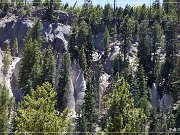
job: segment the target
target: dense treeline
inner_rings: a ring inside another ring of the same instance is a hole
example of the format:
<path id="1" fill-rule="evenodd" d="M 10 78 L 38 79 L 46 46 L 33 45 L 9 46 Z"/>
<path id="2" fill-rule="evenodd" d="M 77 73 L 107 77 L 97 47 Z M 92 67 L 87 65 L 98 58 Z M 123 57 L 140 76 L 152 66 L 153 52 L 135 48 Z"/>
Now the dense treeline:
<path id="1" fill-rule="evenodd" d="M 57 1 L 50 0 L 45 2 L 34 0 L 32 5 L 37 6 L 45 5 L 46 11 L 46 19 L 53 22 L 57 19 L 53 14 L 55 10 L 60 8 L 73 15 L 71 26 L 72 32 L 68 46 L 68 50 L 62 50 L 59 53 L 50 46 L 43 50 L 42 43 L 43 39 L 39 33 L 42 26 L 38 19 L 33 28 L 28 31 L 21 56 L 19 79 L 19 84 L 24 96 L 22 101 L 15 110 L 15 117 L 12 118 L 14 129 L 17 133 L 24 132 L 60 132 L 78 132 L 78 134 L 86 134 L 86 132 L 103 132 L 105 135 L 108 132 L 167 132 L 171 132 L 170 128 L 179 128 L 180 122 L 179 120 L 180 110 L 179 102 L 180 98 L 180 46 L 178 41 L 179 31 L 179 23 L 180 5 L 174 0 L 164 0 L 162 4 L 157 0 L 149 7 L 145 5 L 134 7 L 127 5 L 123 8 L 114 6 L 108 4 L 103 7 L 99 5 L 85 4 L 81 7 L 72 7 L 67 4 L 64 5 Z M 77 63 L 83 71 L 87 85 L 83 104 L 77 111 L 76 119 L 72 121 L 70 110 L 66 106 L 67 95 L 69 92 L 69 87 L 70 75 L 72 63 Z M 98 89 L 99 85 L 98 81 L 105 70 L 106 61 L 109 56 L 111 44 L 112 43 L 119 47 L 119 52 L 113 61 L 110 73 L 109 85 L 104 94 L 102 101 L 99 101 Z M 11 109 L 10 102 L 6 88 L 2 87 L 0 90 L 0 132 L 7 132 Z M 152 96 L 150 91 L 154 84 L 157 86 L 158 98 L 161 99 L 164 94 L 171 94 L 174 100 L 173 105 L 167 108 L 159 101 L 159 105 L 155 106 L 151 103 Z M 12 50 L 7 46 L 4 62 L 4 74 L 7 74 L 9 66 L 11 63 L 11 54 L 18 57 L 18 43 L 16 38 Z M 133 65 L 130 61 L 130 53 L 131 48 L 135 43 L 138 51 L 133 54 L 136 58 Z M 96 48 L 94 40 L 101 33 L 103 37 L 100 48 Z M 93 54 L 96 52 L 101 55 L 101 59 L 95 62 L 93 60 Z M 8 12 L 8 8 L 7 4 L 0 4 L 1 8 Z M 99 109 L 100 102 L 103 102 L 104 112 Z M 15 4 L 24 5 L 23 1 L 16 1 Z M 59 54 L 61 54 L 61 59 L 57 59 Z M 98 63 L 98 68 L 93 67 Z"/>

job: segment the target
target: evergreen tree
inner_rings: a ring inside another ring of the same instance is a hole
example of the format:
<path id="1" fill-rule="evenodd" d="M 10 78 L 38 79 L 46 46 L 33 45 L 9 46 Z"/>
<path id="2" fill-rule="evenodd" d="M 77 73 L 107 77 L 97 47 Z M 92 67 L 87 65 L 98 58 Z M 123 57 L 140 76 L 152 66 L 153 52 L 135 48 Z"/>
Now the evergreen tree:
<path id="1" fill-rule="evenodd" d="M 77 115 L 76 122 L 76 132 L 79 132 L 79 134 L 84 135 L 86 135 L 86 132 L 85 134 L 86 130 L 86 126 L 87 128 L 86 123 L 86 119 L 84 115 L 85 115 L 85 110 L 83 106 L 77 113 L 78 117 Z"/>
<path id="2" fill-rule="evenodd" d="M 105 59 L 108 55 L 108 51 L 109 41 L 110 36 L 109 33 L 107 26 L 105 29 L 103 41 L 103 45 L 104 55 Z"/>
<path id="3" fill-rule="evenodd" d="M 12 64 L 12 58 L 10 49 L 9 44 L 6 49 L 6 51 L 3 61 L 3 65 L 4 63 L 3 67 L 3 71 L 4 75 L 7 75 L 8 72 L 11 64 Z"/>
<path id="4" fill-rule="evenodd" d="M 31 94 L 24 97 L 24 101 L 18 106 L 17 114 L 15 118 L 15 125 L 17 133 L 22 132 L 42 132 L 40 133 L 47 132 L 59 132 L 61 135 L 63 131 L 65 133 L 70 125 L 70 120 L 68 117 L 68 110 L 65 110 L 62 114 L 58 114 L 56 110 L 55 109 L 55 105 L 56 101 L 55 99 L 56 93 L 54 89 L 53 90 L 52 85 L 47 82 L 45 82 L 42 86 L 38 86 L 35 91 L 34 89 Z"/>
<path id="5" fill-rule="evenodd" d="M 94 132 L 95 130 L 96 125 L 98 118 L 98 108 L 97 93 L 95 85 L 95 79 L 94 74 L 92 78 L 87 84 L 87 91 L 86 89 L 85 94 L 84 101 L 85 99 L 84 106 L 85 112 L 84 116 L 86 121 L 86 131 L 89 132 Z"/>
<path id="6" fill-rule="evenodd" d="M 149 132 L 158 132 L 158 125 L 159 121 L 157 111 L 156 113 L 156 108 L 153 108 L 151 112 L 150 119 L 149 117 L 150 121 Z"/>
<path id="7" fill-rule="evenodd" d="M 42 55 L 40 51 L 39 44 L 35 39 L 34 44 L 35 45 L 34 52 L 35 50 L 34 55 L 34 64 L 31 69 L 29 76 L 29 78 L 27 82 L 27 88 L 25 92 L 25 94 L 29 94 L 31 91 L 32 90 L 36 88 L 38 84 L 39 85 L 43 83 L 42 81 L 41 83 L 42 79 L 41 75 L 42 73 L 41 59 Z"/>
<path id="8" fill-rule="evenodd" d="M 33 47 L 33 43 L 32 38 L 29 38 L 26 42 L 24 46 L 24 51 L 23 49 L 22 57 L 20 62 L 19 77 L 19 84 L 21 88 L 25 89 L 26 86 L 27 88 L 27 82 L 28 84 L 27 80 L 29 79 L 29 75 L 32 67 L 33 67 L 34 64 L 33 53 L 32 53 L 34 48 Z"/>
<path id="9" fill-rule="evenodd" d="M 121 49 L 123 56 L 123 62 L 127 63 L 127 55 L 130 49 L 130 47 L 132 39 L 132 28 L 131 23 L 132 23 L 128 15 L 124 18 L 124 19 L 121 25 L 120 32 L 121 30 L 121 38 L 123 42 Z"/>
<path id="10" fill-rule="evenodd" d="M 17 38 L 15 38 L 13 44 L 13 56 L 17 56 L 18 52 L 18 42 Z"/>
<path id="11" fill-rule="evenodd" d="M 72 28 L 72 32 L 69 42 L 69 50 L 68 48 L 70 55 L 71 53 L 71 60 L 72 62 L 75 58 L 77 61 L 78 56 L 78 52 L 77 48 L 76 44 L 77 46 L 76 39 L 77 35 L 77 31 L 75 26 L 71 26 L 74 28 Z"/>
<path id="12" fill-rule="evenodd" d="M 41 79 L 42 83 L 44 82 L 48 82 L 47 81 L 53 85 L 54 87 L 55 83 L 55 61 L 54 56 L 52 50 L 51 46 L 50 48 L 49 46 L 47 50 L 46 48 L 43 53 L 42 62 L 42 74 Z"/>
<path id="13" fill-rule="evenodd" d="M 160 57 L 162 46 L 163 48 L 163 42 L 162 38 L 163 34 L 160 24 L 156 21 L 155 21 L 152 27 L 152 40 L 151 55 L 152 55 L 151 58 L 152 56 L 151 60 L 152 62 L 150 63 L 152 63 L 150 67 L 150 69 L 152 73 L 149 77 L 149 78 L 152 82 L 153 84 L 153 82 L 158 83 L 158 79 L 159 80 L 161 65 L 160 60 L 161 55 Z"/>
<path id="14" fill-rule="evenodd" d="M 105 5 L 103 12 L 103 18 L 104 20 L 103 21 L 105 26 L 110 27 L 111 22 L 113 18 L 113 8 L 110 4 L 106 4 L 108 5 Z"/>
<path id="15" fill-rule="evenodd" d="M 176 57 L 179 51 L 178 47 L 177 32 L 177 25 L 176 21 L 171 20 L 173 21 L 168 22 L 166 26 L 165 33 L 165 51 L 166 55 L 165 58 L 165 62 L 163 66 L 162 72 L 162 76 L 164 80 L 164 81 L 161 87 L 161 90 L 164 92 L 170 91 L 171 86 L 169 85 L 171 85 L 170 80 L 170 75 L 174 69 L 175 68 L 176 60 L 177 60 Z"/>
<path id="16" fill-rule="evenodd" d="M 39 68 L 40 65 L 39 66 L 40 48 L 40 43 L 35 40 L 33 43 L 32 38 L 27 38 L 27 41 L 25 43 L 24 49 L 23 51 L 22 58 L 20 62 L 19 77 L 19 84 L 22 89 L 24 93 L 24 94 L 28 94 L 30 91 L 29 92 L 30 85 L 29 85 L 30 83 L 33 87 L 33 80 L 35 83 L 39 79 L 37 78 L 35 79 L 34 77 L 38 74 L 39 77 L 39 69 L 36 72 L 36 68 Z M 31 76 L 32 78 L 30 79 L 30 74 L 32 74 Z M 36 66 L 35 64 L 36 62 Z M 32 73 L 31 72 L 32 70 Z"/>
<path id="17" fill-rule="evenodd" d="M 143 108 L 144 111 L 147 116 L 151 115 L 150 114 L 150 112 L 152 108 L 151 102 L 149 101 L 151 101 L 150 90 L 147 85 L 147 81 L 146 77 L 144 73 L 143 67 L 140 66 L 138 69 L 136 77 L 137 81 L 134 82 L 135 86 L 134 84 L 134 91 L 133 96 L 134 94 L 135 103 L 136 107 L 141 108 Z"/>
<path id="18" fill-rule="evenodd" d="M 41 37 L 40 32 L 41 34 L 40 30 L 42 29 L 42 24 L 40 20 L 41 19 L 37 19 L 35 20 L 35 24 L 30 30 L 30 34 L 33 40 L 35 40 L 39 42 L 41 39 Z"/>
<path id="19" fill-rule="evenodd" d="M 120 78 L 115 85 L 115 86 L 112 92 L 105 96 L 105 107 L 107 111 L 108 119 L 108 132 L 139 132 L 144 131 L 146 117 L 142 110 L 134 108 L 133 101 L 129 92 L 129 84 L 122 78 Z"/>
<path id="20" fill-rule="evenodd" d="M 10 100 L 8 88 L 7 90 L 4 85 L 3 88 L 1 85 L 0 87 L 0 133 L 5 134 L 3 135 L 7 134 L 8 130 L 9 122 L 9 117 L 10 111 L 9 113 L 10 104 Z"/>
<path id="21" fill-rule="evenodd" d="M 170 75 L 171 89 L 172 95 L 175 102 L 179 100 L 180 98 L 180 59 L 177 55 L 176 61 L 177 61 L 175 68 L 171 74 Z"/>
<path id="22" fill-rule="evenodd" d="M 148 75 L 150 71 L 149 72 L 151 58 L 150 49 L 148 42 L 149 38 L 148 40 L 148 22 L 144 20 L 144 22 L 143 20 L 139 27 L 139 35 L 138 33 L 139 37 L 138 51 L 138 55 L 137 55 L 139 59 L 139 65 L 143 66 L 143 67 L 145 71 L 146 75 Z"/>
<path id="23" fill-rule="evenodd" d="M 80 66 L 85 73 L 87 69 L 87 61 L 85 52 L 84 47 L 83 45 L 80 51 L 79 62 L 79 64 Z"/>
<path id="24" fill-rule="evenodd" d="M 60 110 L 64 110 L 65 106 L 64 101 L 63 103 L 63 98 L 65 93 L 67 89 L 70 75 L 71 71 L 70 73 L 71 65 L 70 54 L 68 53 L 64 53 L 62 57 L 62 60 L 60 69 L 60 73 L 58 86 L 57 91 L 57 102 L 58 100 L 57 108 Z"/>
<path id="25" fill-rule="evenodd" d="M 78 50 L 80 50 L 84 44 L 85 47 L 87 43 L 88 29 L 89 29 L 87 23 L 84 21 L 82 21 L 79 26 L 77 38 L 77 42 Z"/>
<path id="26" fill-rule="evenodd" d="M 85 49 L 87 61 L 88 66 L 91 66 L 92 62 L 92 58 L 93 60 L 92 55 L 94 51 L 94 44 L 93 35 L 91 30 L 89 27 L 89 31 L 87 37 L 86 51 Z"/>

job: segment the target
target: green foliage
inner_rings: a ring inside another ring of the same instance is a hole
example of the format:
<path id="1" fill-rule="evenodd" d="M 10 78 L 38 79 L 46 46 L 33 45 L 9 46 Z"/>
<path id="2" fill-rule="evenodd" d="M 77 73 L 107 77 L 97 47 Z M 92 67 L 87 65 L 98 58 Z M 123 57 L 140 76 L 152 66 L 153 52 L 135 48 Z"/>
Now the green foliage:
<path id="1" fill-rule="evenodd" d="M 27 10 L 26 10 L 23 8 L 21 8 L 20 11 L 19 11 L 22 16 L 28 15 L 27 14 Z"/>
<path id="2" fill-rule="evenodd" d="M 17 114 L 15 120 L 15 125 L 17 134 L 20 134 L 20 132 L 59 132 L 61 135 L 63 131 L 65 133 L 70 125 L 70 122 L 68 110 L 65 110 L 62 114 L 58 114 L 58 113 L 55 109 L 56 99 L 55 101 L 56 93 L 54 89 L 53 89 L 51 84 L 47 82 L 45 82 L 42 86 L 38 86 L 36 89 L 32 91 L 31 95 L 28 95 L 24 97 L 24 101 L 18 106 Z"/>
<path id="3" fill-rule="evenodd" d="M 83 135 L 87 134 L 85 133 L 86 131 L 86 126 L 87 128 L 86 123 L 86 119 L 84 115 L 85 115 L 85 110 L 83 106 L 81 109 L 81 110 L 78 111 L 77 114 L 78 115 L 76 119 L 76 127 L 75 128 L 76 132 L 79 132 L 79 134 Z"/>
<path id="4" fill-rule="evenodd" d="M 113 9 L 111 5 L 110 4 L 106 4 L 108 5 L 105 5 L 103 12 L 103 17 L 105 26 L 109 26 L 109 25 L 111 22 L 113 18 Z"/>
<path id="5" fill-rule="evenodd" d="M 53 85 L 54 87 L 55 83 L 55 64 L 56 66 L 55 61 L 55 59 L 53 54 L 52 49 L 51 47 L 48 47 L 48 49 L 45 49 L 42 55 L 43 55 L 42 58 L 42 64 L 43 62 L 42 67 L 42 74 L 41 79 L 42 83 L 47 81 Z"/>
<path id="6" fill-rule="evenodd" d="M 79 62 L 80 66 L 82 69 L 82 70 L 86 72 L 87 68 L 87 61 L 85 52 L 84 47 L 83 45 L 80 51 Z"/>
<path id="7" fill-rule="evenodd" d="M 40 64 L 41 66 L 40 60 L 41 56 L 40 49 L 40 44 L 35 40 L 33 43 L 32 38 L 28 38 L 26 42 L 24 48 L 21 61 L 20 61 L 19 78 L 19 84 L 20 86 L 23 90 L 24 94 L 28 94 L 32 88 L 34 89 L 38 83 L 40 78 L 39 79 L 40 73 Z"/>
<path id="8" fill-rule="evenodd" d="M 78 29 L 78 30 L 77 40 L 78 46 L 79 51 L 82 47 L 84 44 L 86 47 L 86 42 L 88 34 L 88 26 L 86 22 L 84 21 L 83 20 L 80 24 L 79 28 Z"/>
<path id="9" fill-rule="evenodd" d="M 165 51 L 166 55 L 165 58 L 165 62 L 163 66 L 162 71 L 161 73 L 164 80 L 164 82 L 161 87 L 161 89 L 163 92 L 168 91 L 170 91 L 171 85 L 170 87 L 171 83 L 170 80 L 170 75 L 173 71 L 175 69 L 176 63 L 176 59 L 177 61 L 176 57 L 179 51 L 178 45 L 177 34 L 178 36 L 177 29 L 177 23 L 174 21 L 170 21 L 169 23 L 168 21 L 165 31 Z"/>
<path id="10" fill-rule="evenodd" d="M 13 52 L 13 56 L 17 56 L 18 52 L 18 42 L 17 38 L 15 38 L 13 44 L 13 50 L 12 48 Z"/>
<path id="11" fill-rule="evenodd" d="M 94 132 L 96 127 L 96 125 L 98 118 L 98 108 L 97 91 L 95 86 L 96 82 L 95 84 L 95 79 L 94 74 L 92 78 L 89 82 L 88 80 L 87 87 L 87 91 L 86 89 L 85 94 L 84 101 L 85 99 L 84 105 L 83 105 L 85 110 L 84 115 L 86 122 L 86 131 L 89 132 Z"/>
<path id="12" fill-rule="evenodd" d="M 133 88 L 132 86 L 134 101 L 135 107 L 142 108 L 144 111 L 147 117 L 148 116 L 150 115 L 150 112 L 152 108 L 151 101 L 150 90 L 147 85 L 147 80 L 142 67 L 139 67 L 137 73 L 136 78 L 133 78 L 137 80 L 133 80 Z"/>
<path id="13" fill-rule="evenodd" d="M 110 36 L 109 33 L 107 26 L 105 29 L 103 41 L 103 45 L 104 55 L 105 59 L 108 55 L 108 51 L 109 41 Z"/>
<path id="14" fill-rule="evenodd" d="M 76 26 L 72 26 L 72 32 L 69 42 L 69 50 L 68 48 L 70 55 L 71 53 L 71 60 L 72 62 L 75 58 L 77 61 L 78 56 L 78 52 L 77 48 L 76 44 L 77 46 L 77 40 L 76 42 L 77 36 L 77 30 Z"/>
<path id="15" fill-rule="evenodd" d="M 163 42 L 162 35 L 163 37 L 163 32 L 160 25 L 157 21 L 155 21 L 152 27 L 152 41 L 151 54 L 152 60 L 151 58 L 152 63 L 150 67 L 150 69 L 152 73 L 153 74 L 149 76 L 149 79 L 154 82 L 157 83 L 158 83 L 160 79 L 161 67 L 160 57 L 161 53 L 160 49 L 164 48 L 163 47 Z"/>
<path id="16" fill-rule="evenodd" d="M 40 20 L 41 19 L 37 19 L 35 20 L 35 24 L 30 30 L 30 34 L 33 40 L 37 40 L 39 43 L 41 39 L 40 31 L 42 28 L 42 24 Z"/>
<path id="17" fill-rule="evenodd" d="M 8 130 L 9 122 L 9 117 L 10 111 L 9 113 L 10 107 L 10 100 L 8 88 L 7 90 L 4 85 L 3 88 L 1 85 L 0 87 L 0 132 L 6 134 Z"/>
<path id="18" fill-rule="evenodd" d="M 143 67 L 145 71 L 146 75 L 149 74 L 150 70 L 149 72 L 151 58 L 150 49 L 150 47 L 148 43 L 149 39 L 148 38 L 148 22 L 146 21 L 142 21 L 141 25 L 140 23 L 139 29 L 140 29 L 138 34 L 139 36 L 138 54 L 137 57 L 138 55 L 139 61 L 139 65 L 143 66 Z"/>
<path id="19" fill-rule="evenodd" d="M 113 64 L 113 76 L 114 76 L 118 73 L 119 76 L 122 72 L 124 68 L 124 63 L 122 59 L 121 55 L 119 55 L 114 59 Z"/>
<path id="20" fill-rule="evenodd" d="M 40 0 L 33 0 L 33 6 L 41 6 L 42 5 L 42 1 Z"/>
<path id="21" fill-rule="evenodd" d="M 120 36 L 121 34 L 121 38 L 123 42 L 123 43 L 121 47 L 121 51 L 123 55 L 123 60 L 126 64 L 127 60 L 127 55 L 130 49 L 130 47 L 132 39 L 132 27 L 131 23 L 132 25 L 132 20 L 130 19 L 128 15 L 124 18 L 124 19 L 120 27 L 120 32 L 121 32 Z"/>
<path id="22" fill-rule="evenodd" d="M 180 67 L 179 69 L 180 65 L 180 59 L 177 55 L 176 61 L 177 61 L 175 68 L 170 75 L 171 89 L 172 95 L 174 99 L 175 102 L 179 100 L 180 100 L 180 96 L 179 98 L 180 94 Z"/>
<path id="23" fill-rule="evenodd" d="M 59 110 L 63 110 L 65 107 L 63 99 L 65 93 L 68 89 L 68 85 L 70 74 L 71 65 L 70 54 L 68 53 L 64 53 L 62 57 L 61 65 L 60 69 L 60 73 L 58 85 L 57 90 L 57 98 L 58 102 L 57 107 Z"/>
<path id="24" fill-rule="evenodd" d="M 9 45 L 8 45 L 6 49 L 6 51 L 3 61 L 3 65 L 4 63 L 3 67 L 3 71 L 4 75 L 7 75 L 8 72 L 11 64 L 12 64 L 12 60 L 11 51 Z"/>
<path id="25" fill-rule="evenodd" d="M 112 92 L 105 96 L 104 100 L 105 102 L 105 107 L 108 113 L 108 120 L 107 131 L 110 132 L 139 132 L 144 131 L 144 128 L 142 127 L 145 127 L 146 123 L 145 124 L 146 117 L 142 110 L 134 108 L 133 101 L 129 92 L 129 84 L 122 78 L 120 78 L 115 85 L 114 90 L 113 88 Z M 143 126 L 142 124 L 143 122 Z"/>
<path id="26" fill-rule="evenodd" d="M 94 44 L 93 35 L 91 30 L 89 27 L 89 31 L 87 37 L 87 41 L 85 42 L 87 42 L 85 51 L 86 53 L 87 62 L 88 66 L 91 66 L 92 62 L 92 58 L 93 60 L 92 55 L 95 49 L 94 48 Z"/>
<path id="27" fill-rule="evenodd" d="M 25 92 L 27 94 L 29 94 L 31 91 L 32 90 L 36 88 L 36 86 L 41 84 L 44 83 L 40 81 L 45 78 L 41 77 L 42 72 L 41 61 L 42 53 L 41 55 L 39 43 L 35 40 L 34 43 L 34 53 L 33 51 L 34 55 L 34 64 L 31 69 L 29 76 L 29 79 L 27 81 L 28 85 L 27 83 L 27 88 Z M 48 81 L 47 79 L 46 81 Z"/>

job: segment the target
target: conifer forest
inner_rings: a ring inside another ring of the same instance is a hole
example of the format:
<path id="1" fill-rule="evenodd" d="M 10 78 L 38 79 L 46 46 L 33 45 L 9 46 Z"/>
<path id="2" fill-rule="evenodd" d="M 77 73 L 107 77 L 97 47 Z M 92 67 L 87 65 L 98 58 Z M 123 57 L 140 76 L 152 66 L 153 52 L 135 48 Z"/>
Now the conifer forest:
<path id="1" fill-rule="evenodd" d="M 150 0 L 150 3 L 141 4 L 134 6 L 128 4 L 124 6 L 120 6 L 122 1 L 116 0 L 112 2 L 102 1 L 104 4 L 95 4 L 90 0 L 85 0 L 80 4 L 75 0 L 69 0 L 69 3 L 65 3 L 60 0 L 0 0 L 0 135 L 111 135 L 134 135 L 171 135 L 180 134 L 180 0 Z"/>

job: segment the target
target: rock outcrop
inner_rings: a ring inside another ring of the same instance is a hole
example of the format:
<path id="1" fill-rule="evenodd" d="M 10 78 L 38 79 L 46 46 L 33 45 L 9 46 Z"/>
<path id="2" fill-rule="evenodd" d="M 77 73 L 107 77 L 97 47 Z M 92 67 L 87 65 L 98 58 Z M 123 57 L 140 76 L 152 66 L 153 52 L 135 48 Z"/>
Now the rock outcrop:
<path id="1" fill-rule="evenodd" d="M 0 19 L 0 44 L 2 49 L 4 50 L 6 48 L 2 45 L 7 44 L 11 44 L 11 46 L 12 46 L 14 38 L 17 37 L 19 44 L 19 46 L 20 50 L 23 46 L 23 43 L 25 39 L 28 29 L 34 26 L 36 18 L 34 17 L 29 17 L 23 18 L 19 16 L 16 16 L 13 14 L 9 15 L 4 17 L 5 18 Z M 60 20 L 56 22 L 52 23 L 42 19 L 43 20 L 40 20 L 42 24 L 42 29 L 40 32 L 45 42 L 43 42 L 43 46 L 45 47 L 50 44 L 58 51 L 66 51 L 68 43 L 67 42 L 70 35 L 71 34 L 70 25 L 62 24 L 64 23 Z M 59 14 L 60 16 L 64 16 L 65 20 L 68 19 L 68 15 L 59 11 L 60 13 Z"/>

